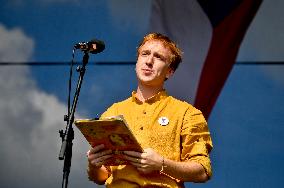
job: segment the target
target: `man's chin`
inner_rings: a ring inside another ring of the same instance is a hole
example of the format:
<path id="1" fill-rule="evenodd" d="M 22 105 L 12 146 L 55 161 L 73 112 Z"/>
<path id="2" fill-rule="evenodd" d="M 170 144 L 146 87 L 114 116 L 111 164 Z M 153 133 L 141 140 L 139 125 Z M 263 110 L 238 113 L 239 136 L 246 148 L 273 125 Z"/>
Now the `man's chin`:
<path id="1" fill-rule="evenodd" d="M 153 82 L 154 79 L 152 77 L 146 76 L 140 76 L 142 77 L 138 77 L 138 80 L 141 82 L 146 82 L 144 83 L 149 82 Z"/>
<path id="2" fill-rule="evenodd" d="M 156 80 L 149 79 L 145 79 L 143 80 L 139 80 L 140 85 L 142 85 L 150 87 L 159 87 L 163 85 L 163 81 L 162 83 L 160 83 Z"/>

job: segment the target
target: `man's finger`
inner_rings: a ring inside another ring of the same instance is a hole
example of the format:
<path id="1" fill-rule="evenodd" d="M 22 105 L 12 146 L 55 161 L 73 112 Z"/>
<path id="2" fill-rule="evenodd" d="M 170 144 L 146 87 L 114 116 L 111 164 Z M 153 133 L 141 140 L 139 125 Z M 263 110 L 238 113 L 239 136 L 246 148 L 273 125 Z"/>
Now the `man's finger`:
<path id="1" fill-rule="evenodd" d="M 92 148 L 90 150 L 89 154 L 96 153 L 104 148 L 105 148 L 104 144 L 100 144 L 100 145 L 95 146 Z"/>
<path id="2" fill-rule="evenodd" d="M 142 164 L 142 160 L 144 159 L 133 157 L 129 157 L 131 156 L 124 155 L 124 159 L 128 160 L 128 161 L 140 164 Z"/>
<path id="3" fill-rule="evenodd" d="M 90 160 L 90 163 L 95 166 L 100 166 L 104 164 L 106 160 L 112 157 L 112 155 L 104 155 L 104 156 L 97 158 L 96 158 L 92 160 Z"/>
<path id="4" fill-rule="evenodd" d="M 132 151 L 123 151 L 124 154 L 138 158 L 141 158 L 141 154 L 143 153 Z"/>
<path id="5" fill-rule="evenodd" d="M 103 156 L 108 155 L 112 156 L 111 153 L 112 155 L 112 150 L 105 150 L 97 153 L 89 154 L 88 157 L 89 161 L 94 159 L 99 158 Z"/>

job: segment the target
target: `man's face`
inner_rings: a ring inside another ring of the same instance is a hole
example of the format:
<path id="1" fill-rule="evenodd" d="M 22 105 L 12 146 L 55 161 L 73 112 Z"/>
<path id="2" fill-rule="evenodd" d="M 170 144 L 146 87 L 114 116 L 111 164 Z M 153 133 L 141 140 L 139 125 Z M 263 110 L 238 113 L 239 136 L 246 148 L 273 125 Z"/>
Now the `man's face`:
<path id="1" fill-rule="evenodd" d="M 138 80 L 139 83 L 144 84 L 150 86 L 159 86 L 157 87 L 163 86 L 165 79 L 170 77 L 173 73 L 173 71 L 169 68 L 170 64 L 171 53 L 170 49 L 165 47 L 163 43 L 157 40 L 152 40 L 148 41 L 142 46 L 140 48 L 136 65 L 136 72 Z"/>

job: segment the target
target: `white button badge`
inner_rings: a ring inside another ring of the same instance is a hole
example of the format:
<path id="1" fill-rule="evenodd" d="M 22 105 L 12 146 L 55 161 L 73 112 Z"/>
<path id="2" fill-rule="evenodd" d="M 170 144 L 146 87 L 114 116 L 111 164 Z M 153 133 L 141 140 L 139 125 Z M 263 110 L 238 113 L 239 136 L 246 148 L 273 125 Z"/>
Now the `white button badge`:
<path id="1" fill-rule="evenodd" d="M 169 119 L 166 117 L 160 117 L 158 120 L 159 124 L 163 126 L 170 124 L 169 123 Z"/>

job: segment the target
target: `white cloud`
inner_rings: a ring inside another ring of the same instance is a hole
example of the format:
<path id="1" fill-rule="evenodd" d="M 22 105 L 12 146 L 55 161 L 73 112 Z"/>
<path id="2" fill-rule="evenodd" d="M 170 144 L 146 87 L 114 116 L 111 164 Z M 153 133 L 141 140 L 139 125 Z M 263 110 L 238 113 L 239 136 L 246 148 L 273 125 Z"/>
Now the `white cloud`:
<path id="1" fill-rule="evenodd" d="M 34 42 L 31 38 L 25 35 L 21 29 L 17 28 L 16 28 L 9 30 L 6 28 L 1 24 L 0 25 L 0 61 L 4 62 L 7 61 L 13 62 L 20 61 L 27 61 L 32 55 L 33 54 Z"/>
<path id="2" fill-rule="evenodd" d="M 0 118 L 1 122 L 0 131 L 0 175 L 1 187 L 56 187 L 61 185 L 63 161 L 58 161 L 58 155 L 61 143 L 58 132 L 58 130 L 64 128 L 63 116 L 66 112 L 66 106 L 59 101 L 55 96 L 46 93 L 40 90 L 36 87 L 36 83 L 31 76 L 29 67 L 25 66 L 0 66 L 0 89 L 1 93 L 0 102 Z M 33 51 L 33 40 L 25 35 L 25 33 L 19 29 L 7 29 L 2 25 L 0 25 L 0 37 L 1 41 L 0 46 L 0 61 L 26 61 L 30 59 Z M 82 186 L 86 187 L 95 185 L 88 182 L 85 173 L 86 160 L 85 155 L 88 146 L 81 135 L 75 127 L 75 132 L 76 136 L 74 142 L 72 164 L 69 182 L 70 187 L 75 187 Z M 13 53 L 9 51 L 13 49 Z"/>

